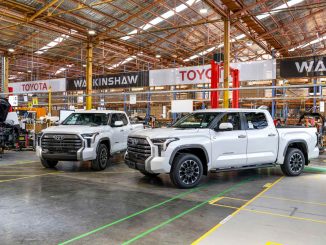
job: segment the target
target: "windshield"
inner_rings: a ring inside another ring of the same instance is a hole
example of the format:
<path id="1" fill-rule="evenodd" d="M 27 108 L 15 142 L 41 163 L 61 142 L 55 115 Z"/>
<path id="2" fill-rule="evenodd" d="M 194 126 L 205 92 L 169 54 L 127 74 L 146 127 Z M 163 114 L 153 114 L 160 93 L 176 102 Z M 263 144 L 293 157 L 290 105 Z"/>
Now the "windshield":
<path id="1" fill-rule="evenodd" d="M 94 126 L 107 125 L 108 121 L 108 118 L 106 114 L 102 113 L 71 113 L 62 123 L 62 125 L 85 125 Z"/>
<path id="2" fill-rule="evenodd" d="M 191 113 L 193 114 L 189 114 L 182 118 L 173 125 L 172 127 L 177 128 L 208 128 L 210 124 L 214 119 L 216 116 L 220 114 L 221 113 Z"/>

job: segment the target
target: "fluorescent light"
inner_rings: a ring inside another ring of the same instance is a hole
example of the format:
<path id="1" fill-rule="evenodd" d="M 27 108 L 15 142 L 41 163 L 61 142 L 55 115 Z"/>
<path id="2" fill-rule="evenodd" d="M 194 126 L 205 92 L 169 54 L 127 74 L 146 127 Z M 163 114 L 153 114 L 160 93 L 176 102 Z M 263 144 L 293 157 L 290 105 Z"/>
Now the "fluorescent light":
<path id="1" fill-rule="evenodd" d="M 200 9 L 200 11 L 201 14 L 205 14 L 209 11 L 208 10 L 207 8 L 204 8 Z"/>
<path id="2" fill-rule="evenodd" d="M 278 12 L 280 12 L 275 10 L 285 9 L 289 7 L 293 6 L 300 3 L 304 1 L 305 0 L 291 0 L 286 3 L 272 9 L 271 14 Z M 270 14 L 269 13 L 265 13 L 263 14 L 257 15 L 256 18 L 260 20 L 264 19 L 265 18 L 269 17 Z"/>
<path id="3" fill-rule="evenodd" d="M 84 64 L 81 66 L 86 67 L 86 64 Z"/>
<path id="4" fill-rule="evenodd" d="M 57 75 L 61 73 L 67 69 L 63 67 L 59 69 L 55 72 L 55 75 Z"/>
<path id="5" fill-rule="evenodd" d="M 161 58 L 161 55 L 158 54 L 154 57 L 158 58 Z"/>
<path id="6" fill-rule="evenodd" d="M 108 67 L 107 68 L 111 70 L 120 66 L 121 65 L 125 64 L 137 58 L 135 57 L 137 56 L 133 56 L 129 57 L 122 61 L 118 63 L 112 65 Z"/>
<path id="7" fill-rule="evenodd" d="M 91 35 L 95 35 L 96 33 L 96 31 L 94 30 L 88 30 L 88 34 Z"/>
<path id="8" fill-rule="evenodd" d="M 324 40 L 326 40 L 326 35 L 323 35 L 325 36 L 316 39 L 305 44 L 301 45 L 298 46 L 288 50 L 289 51 L 291 52 L 295 50 L 300 48 L 304 48 L 310 45 L 320 42 Z"/>
<path id="9" fill-rule="evenodd" d="M 12 53 L 12 52 L 16 51 L 12 48 L 9 48 L 8 51 Z"/>
<path id="10" fill-rule="evenodd" d="M 56 46 L 60 43 L 69 38 L 71 36 L 64 34 L 62 34 L 62 35 L 58 37 L 41 48 L 35 52 L 35 54 L 39 54 L 40 55 L 48 51 L 48 49 L 52 48 Z M 75 33 L 78 31 L 72 30 L 71 29 L 71 33 Z"/>
<path id="11" fill-rule="evenodd" d="M 177 13 L 179 13 L 186 9 L 193 4 L 202 1 L 200 0 L 188 0 L 185 4 L 181 4 L 174 8 L 175 9 L 170 10 L 159 16 L 150 21 L 146 24 L 143 25 L 138 28 L 141 30 L 147 30 L 160 23 L 167 19 L 168 19 Z M 132 35 L 136 34 L 138 31 L 138 29 L 136 29 L 126 34 L 128 35 L 125 36 L 120 38 L 120 39 L 125 40 L 132 38 Z"/>
<path id="12" fill-rule="evenodd" d="M 31 70 L 27 70 L 28 73 L 32 73 L 32 71 Z"/>

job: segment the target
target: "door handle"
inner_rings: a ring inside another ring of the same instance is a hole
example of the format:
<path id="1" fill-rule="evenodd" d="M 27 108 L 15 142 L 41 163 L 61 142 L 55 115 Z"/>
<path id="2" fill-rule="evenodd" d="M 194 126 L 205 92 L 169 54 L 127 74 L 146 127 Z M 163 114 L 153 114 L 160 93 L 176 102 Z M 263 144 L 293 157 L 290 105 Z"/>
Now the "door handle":
<path id="1" fill-rule="evenodd" d="M 246 138 L 246 135 L 238 135 L 238 138 Z"/>
<path id="2" fill-rule="evenodd" d="M 277 135 L 273 133 L 271 133 L 267 135 L 270 137 L 273 137 Z"/>

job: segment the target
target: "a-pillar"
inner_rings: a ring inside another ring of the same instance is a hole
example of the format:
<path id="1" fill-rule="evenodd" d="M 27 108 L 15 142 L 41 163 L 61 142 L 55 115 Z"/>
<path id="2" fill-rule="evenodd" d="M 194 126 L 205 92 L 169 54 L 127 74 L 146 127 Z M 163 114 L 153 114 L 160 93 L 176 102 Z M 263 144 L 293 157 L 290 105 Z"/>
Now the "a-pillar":
<path id="1" fill-rule="evenodd" d="M 230 23 L 229 14 L 224 20 L 224 87 L 225 89 L 229 88 L 229 84 L 230 64 Z M 228 90 L 224 90 L 223 103 L 224 108 L 229 108 L 229 92 Z"/>
<path id="2" fill-rule="evenodd" d="M 86 110 L 91 110 L 92 108 L 92 72 L 93 54 L 93 45 L 92 43 L 88 43 L 87 47 L 86 62 Z"/>
<path id="3" fill-rule="evenodd" d="M 1 93 L 4 93 L 6 94 L 2 97 L 7 97 L 6 93 L 8 93 L 8 87 L 9 69 L 9 61 L 8 56 L 4 55 L 2 58 L 2 70 L 1 75 L 2 73 L 1 82 Z"/>

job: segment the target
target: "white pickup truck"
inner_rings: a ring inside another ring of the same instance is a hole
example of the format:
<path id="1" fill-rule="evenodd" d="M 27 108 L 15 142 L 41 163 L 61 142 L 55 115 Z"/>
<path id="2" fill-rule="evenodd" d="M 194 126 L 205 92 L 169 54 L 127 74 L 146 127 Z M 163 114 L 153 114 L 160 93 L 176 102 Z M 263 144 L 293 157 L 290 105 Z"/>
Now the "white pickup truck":
<path id="1" fill-rule="evenodd" d="M 148 176 L 155 176 L 161 173 L 169 173 L 173 183 L 180 188 L 190 188 L 196 186 L 203 175 L 207 175 L 209 171 L 216 171 L 253 168 L 281 165 L 282 172 L 288 176 L 295 176 L 300 175 L 310 159 L 319 157 L 319 150 L 317 144 L 317 132 L 315 128 L 294 127 L 290 128 L 275 128 L 272 118 L 267 110 L 251 109 L 210 109 L 195 112 L 187 115 L 175 123 L 171 128 L 161 129 L 149 129 L 130 134 L 128 141 L 128 147 L 125 156 L 125 162 L 130 167 L 138 170 Z"/>
<path id="2" fill-rule="evenodd" d="M 52 168 L 56 166 L 59 161 L 91 161 L 92 170 L 103 170 L 107 167 L 109 158 L 113 153 L 124 151 L 127 147 L 127 140 L 128 136 L 131 132 L 143 129 L 143 124 L 130 124 L 129 119 L 125 113 L 120 111 L 106 110 L 100 111 L 81 111 L 72 113 L 58 126 L 50 127 L 44 130 L 38 140 L 38 145 L 36 148 L 36 152 L 40 159 L 43 166 L 47 168 Z"/>

